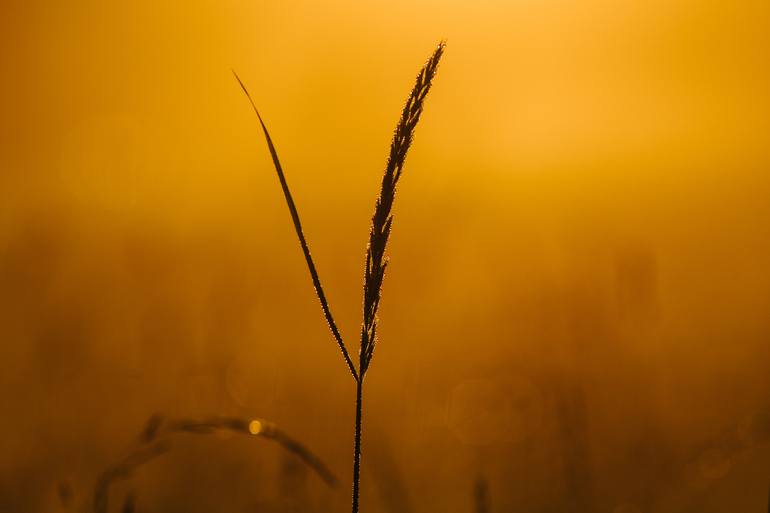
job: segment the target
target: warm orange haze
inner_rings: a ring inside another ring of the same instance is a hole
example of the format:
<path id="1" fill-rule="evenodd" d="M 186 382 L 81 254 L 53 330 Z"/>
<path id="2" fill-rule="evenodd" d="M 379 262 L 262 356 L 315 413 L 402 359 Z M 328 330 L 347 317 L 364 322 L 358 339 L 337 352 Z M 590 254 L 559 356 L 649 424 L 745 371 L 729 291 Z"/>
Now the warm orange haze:
<path id="1" fill-rule="evenodd" d="M 0 11 L 0 513 L 92 512 L 99 504 L 107 477 L 115 478 L 109 492 L 109 512 L 349 512 L 355 386 L 323 318 L 259 124 L 230 68 L 247 84 L 276 144 L 323 285 L 345 342 L 356 355 L 360 336 L 364 253 L 393 129 L 417 71 L 442 37 L 448 44 L 399 183 L 377 332 L 380 339 L 366 381 L 361 478 L 361 512 L 727 513 L 768 511 L 770 483 L 770 2 L 524 0 L 465 2 L 25 2 L 10 0 Z"/>

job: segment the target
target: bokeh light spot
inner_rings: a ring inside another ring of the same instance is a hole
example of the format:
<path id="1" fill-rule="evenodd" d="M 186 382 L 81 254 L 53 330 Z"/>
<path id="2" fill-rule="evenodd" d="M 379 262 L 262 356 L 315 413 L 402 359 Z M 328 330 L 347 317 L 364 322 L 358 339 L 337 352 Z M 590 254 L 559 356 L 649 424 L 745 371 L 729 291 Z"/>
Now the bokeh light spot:
<path id="1" fill-rule="evenodd" d="M 261 432 L 263 428 L 262 422 L 258 420 L 252 420 L 249 424 L 249 432 L 254 435 L 259 435 Z"/>

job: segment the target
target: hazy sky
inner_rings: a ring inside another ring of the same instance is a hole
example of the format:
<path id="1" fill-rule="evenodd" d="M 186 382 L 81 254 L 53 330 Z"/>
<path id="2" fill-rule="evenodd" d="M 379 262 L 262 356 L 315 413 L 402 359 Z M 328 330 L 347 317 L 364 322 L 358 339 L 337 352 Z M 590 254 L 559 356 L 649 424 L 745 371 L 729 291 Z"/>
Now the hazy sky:
<path id="1" fill-rule="evenodd" d="M 769 431 L 749 427 L 770 408 L 770 268 L 770 2 L 568 0 L 327 2 L 24 2 L 12 0 L 0 7 L 0 356 L 0 403 L 17 421 L 0 426 L 0 503 L 13 511 L 51 511 L 53 483 L 68 478 L 84 504 L 95 473 L 115 457 L 153 412 L 182 416 L 225 414 L 271 418 L 318 450 L 347 484 L 352 422 L 352 385 L 321 317 L 264 142 L 231 68 L 246 82 L 274 137 L 337 321 L 352 348 L 359 329 L 363 259 L 368 225 L 393 128 L 419 67 L 442 38 L 448 45 L 400 185 L 381 314 L 381 341 L 368 378 L 370 469 L 365 469 L 363 499 L 368 511 L 389 511 L 392 495 L 415 510 L 470 511 L 472 483 L 478 473 L 488 477 L 495 512 L 521 504 L 533 511 L 671 511 L 728 512 L 766 507 Z M 235 511 L 248 511 L 249 502 L 206 474 L 172 478 L 215 457 L 195 447 L 192 456 L 151 472 L 160 480 L 139 483 L 149 511 L 200 506 L 224 493 Z M 163 491 L 208 481 L 196 500 Z M 279 465 L 259 467 L 269 498 Z M 347 500 L 346 486 L 326 498 L 338 510 Z"/>

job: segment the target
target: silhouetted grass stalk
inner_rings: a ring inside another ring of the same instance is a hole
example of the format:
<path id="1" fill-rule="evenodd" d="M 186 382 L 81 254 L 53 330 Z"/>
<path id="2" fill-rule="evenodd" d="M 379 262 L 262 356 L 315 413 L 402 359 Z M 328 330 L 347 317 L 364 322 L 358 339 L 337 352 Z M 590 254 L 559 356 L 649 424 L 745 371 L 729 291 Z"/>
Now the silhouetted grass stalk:
<path id="1" fill-rule="evenodd" d="M 490 513 L 490 504 L 488 484 L 487 480 L 481 475 L 477 477 L 473 488 L 474 508 L 475 513 Z"/>
<path id="2" fill-rule="evenodd" d="M 445 48 L 445 43 L 441 42 L 419 73 L 410 95 L 403 109 L 392 140 L 380 192 L 376 201 L 366 253 L 363 292 L 363 315 L 359 353 L 358 371 L 355 367 L 334 321 L 307 244 L 296 207 L 287 184 L 276 150 L 263 120 L 247 89 L 235 72 L 235 76 L 254 109 L 265 137 L 317 295 L 321 304 L 324 315 L 356 384 L 355 423 L 352 493 L 352 513 L 358 513 L 359 507 L 360 475 L 364 379 L 370 364 L 376 344 L 377 317 L 387 260 L 385 252 L 393 221 L 392 210 L 398 181 L 401 175 L 407 153 L 412 143 L 415 130 L 423 110 L 424 103 Z"/>
<path id="3" fill-rule="evenodd" d="M 271 422 L 261 419 L 244 419 L 232 417 L 214 417 L 200 420 L 190 419 L 166 420 L 158 415 L 153 415 L 148 421 L 138 439 L 138 446 L 120 461 L 104 470 L 97 478 L 94 490 L 93 509 L 95 513 L 107 513 L 110 488 L 115 482 L 130 479 L 138 468 L 168 451 L 171 446 L 170 437 L 177 434 L 188 434 L 207 435 L 225 431 L 256 436 L 274 441 L 288 451 L 296 455 L 308 466 L 315 471 L 328 486 L 335 487 L 338 480 L 321 459 L 299 442 L 288 435 Z M 133 494 L 125 501 L 123 510 L 133 508 L 135 498 Z"/>

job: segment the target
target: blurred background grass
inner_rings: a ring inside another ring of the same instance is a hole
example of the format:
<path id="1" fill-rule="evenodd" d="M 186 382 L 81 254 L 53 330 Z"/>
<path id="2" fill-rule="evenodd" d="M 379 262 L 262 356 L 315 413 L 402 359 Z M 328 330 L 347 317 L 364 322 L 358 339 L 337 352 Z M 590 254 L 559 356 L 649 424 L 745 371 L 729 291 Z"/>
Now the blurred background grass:
<path id="1" fill-rule="evenodd" d="M 770 316 L 770 94 L 770 3 L 759 1 L 711 3 L 688 0 L 637 2 L 538 0 L 459 2 L 237 2 L 10 2 L 1 6 L 0 86 L 0 381 L 0 510 L 58 511 L 57 482 L 72 483 L 75 505 L 87 504 L 95 475 L 115 460 L 153 412 L 179 416 L 231 415 L 269 417 L 313 449 L 347 483 L 354 389 L 321 316 L 264 143 L 230 68 L 247 82 L 275 139 L 333 310 L 350 345 L 359 330 L 363 258 L 369 221 L 392 130 L 418 67 L 442 36 L 450 43 L 399 189 L 376 367 L 369 375 L 362 499 L 367 511 L 471 511 L 476 476 L 486 476 L 492 511 L 720 512 L 764 511 L 770 474 Z M 349 490 L 328 491 L 311 475 L 297 484 L 294 465 L 277 448 L 231 439 L 216 442 L 192 440 L 146 468 L 135 481 L 139 511 L 313 511 L 345 508 Z"/>

